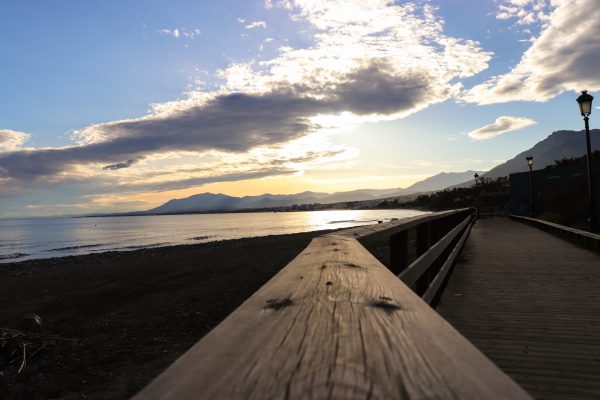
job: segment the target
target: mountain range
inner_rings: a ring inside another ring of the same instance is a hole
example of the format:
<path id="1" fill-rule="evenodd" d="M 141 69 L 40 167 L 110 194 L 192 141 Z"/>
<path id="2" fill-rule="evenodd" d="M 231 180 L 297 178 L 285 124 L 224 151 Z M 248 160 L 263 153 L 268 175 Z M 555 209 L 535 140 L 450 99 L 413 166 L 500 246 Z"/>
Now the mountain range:
<path id="1" fill-rule="evenodd" d="M 532 147 L 518 154 L 511 159 L 487 171 L 443 172 L 416 183 L 406 188 L 376 189 L 363 189 L 345 192 L 323 193 L 306 191 L 301 193 L 284 195 L 265 194 L 254 196 L 235 197 L 222 194 L 204 193 L 181 199 L 173 199 L 160 206 L 145 212 L 145 214 L 158 214 L 217 211 L 286 207 L 296 204 L 311 204 L 315 203 L 328 204 L 356 201 L 364 201 L 394 198 L 419 193 L 431 192 L 447 188 L 472 185 L 475 172 L 484 177 L 495 178 L 527 170 L 526 156 L 534 156 L 534 169 L 542 169 L 560 159 L 580 156 L 586 153 L 584 131 L 572 131 L 560 130 L 553 133 Z M 600 129 L 591 130 L 591 140 L 593 150 L 600 150 Z"/>
<path id="2" fill-rule="evenodd" d="M 153 214 L 212 211 L 219 210 L 232 210 L 266 208 L 287 207 L 296 204 L 311 204 L 316 203 L 327 204 L 356 201 L 365 201 L 397 197 L 422 192 L 439 190 L 464 181 L 472 177 L 476 171 L 467 171 L 460 173 L 441 173 L 414 184 L 406 188 L 378 189 L 363 189 L 344 192 L 328 193 L 312 192 L 308 191 L 295 194 L 283 195 L 265 194 L 254 196 L 235 197 L 222 194 L 204 193 L 181 199 L 174 199 L 145 213 Z"/>
<path id="3" fill-rule="evenodd" d="M 555 163 L 555 161 L 567 158 L 580 157 L 586 153 L 585 131 L 575 131 L 562 130 L 554 132 L 545 139 L 539 142 L 531 148 L 524 151 L 518 154 L 513 158 L 493 168 L 482 176 L 489 178 L 496 178 L 518 172 L 526 172 L 528 168 L 525 157 L 530 156 L 534 157 L 533 164 L 533 169 L 543 169 L 547 166 Z M 600 129 L 595 129 L 590 131 L 592 150 L 600 150 Z"/>

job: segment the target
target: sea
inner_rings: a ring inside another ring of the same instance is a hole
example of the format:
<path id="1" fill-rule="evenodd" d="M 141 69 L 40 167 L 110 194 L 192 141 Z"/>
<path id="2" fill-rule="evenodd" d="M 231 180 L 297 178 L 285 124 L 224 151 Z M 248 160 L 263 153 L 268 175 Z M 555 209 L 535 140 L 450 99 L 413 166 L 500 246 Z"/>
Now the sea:
<path id="1" fill-rule="evenodd" d="M 371 224 L 423 214 L 424 212 L 413 210 L 325 210 L 319 211 L 235 213 L 102 217 L 64 217 L 42 218 L 0 219 L 0 263 L 14 262 L 32 259 L 59 257 L 110 251 L 128 251 L 145 248 L 198 243 L 241 238 L 305 232 L 319 230 L 345 228 L 355 226 Z"/>

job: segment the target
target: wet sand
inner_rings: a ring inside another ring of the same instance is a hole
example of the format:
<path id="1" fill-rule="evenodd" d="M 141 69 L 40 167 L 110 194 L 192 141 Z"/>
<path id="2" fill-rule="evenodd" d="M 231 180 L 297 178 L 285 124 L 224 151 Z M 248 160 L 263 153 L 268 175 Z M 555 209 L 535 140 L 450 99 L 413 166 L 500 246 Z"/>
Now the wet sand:
<path id="1" fill-rule="evenodd" d="M 32 341 L 27 362 L 21 374 L 16 374 L 20 362 L 12 362 L 19 354 L 8 354 L 5 347 L 0 355 L 0 399 L 118 399 L 132 396 L 242 303 L 307 246 L 312 238 L 325 232 L 321 231 L 286 235 L 241 239 L 193 245 L 55 258 L 0 265 L 0 327 L 16 329 L 22 316 L 32 312 L 40 315 L 43 321 L 42 337 Z"/>

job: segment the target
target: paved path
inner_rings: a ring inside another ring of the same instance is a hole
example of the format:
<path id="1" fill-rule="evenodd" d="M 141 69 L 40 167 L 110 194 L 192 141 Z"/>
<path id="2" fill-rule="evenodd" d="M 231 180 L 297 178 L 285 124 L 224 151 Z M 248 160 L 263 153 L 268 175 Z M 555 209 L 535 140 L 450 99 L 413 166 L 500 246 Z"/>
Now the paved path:
<path id="1" fill-rule="evenodd" d="M 537 399 L 600 399 L 600 256 L 571 244 L 542 231 L 505 218 L 480 219 L 473 229 L 439 305 L 436 310 L 501 368 Z"/>

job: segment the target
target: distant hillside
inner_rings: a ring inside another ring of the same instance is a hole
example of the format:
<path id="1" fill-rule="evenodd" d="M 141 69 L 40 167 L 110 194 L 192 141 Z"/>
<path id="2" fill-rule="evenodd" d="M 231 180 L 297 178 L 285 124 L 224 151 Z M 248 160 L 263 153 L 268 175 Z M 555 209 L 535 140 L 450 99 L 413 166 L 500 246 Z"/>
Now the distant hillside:
<path id="1" fill-rule="evenodd" d="M 203 193 L 180 199 L 173 199 L 162 205 L 153 209 L 146 211 L 149 213 L 163 213 L 180 212 L 190 210 L 204 211 L 216 209 L 227 209 L 234 208 L 234 205 L 241 199 L 221 194 Z"/>
<path id="2" fill-rule="evenodd" d="M 171 200 L 160 206 L 146 212 L 152 214 L 184 212 L 196 212 L 220 210 L 237 210 L 242 209 L 265 208 L 283 207 L 295 204 L 316 203 L 330 196 L 328 193 L 304 192 L 292 195 L 279 195 L 265 194 L 257 196 L 234 197 L 222 194 L 205 193 L 191 196 L 183 199 L 177 199 Z"/>
<path id="3" fill-rule="evenodd" d="M 542 169 L 558 160 L 565 158 L 579 157 L 586 154 L 585 131 L 570 131 L 562 130 L 554 132 L 545 139 L 539 142 L 531 148 L 518 154 L 513 158 L 495 167 L 482 176 L 489 178 L 495 178 L 503 176 L 507 176 L 512 173 L 528 171 L 528 167 L 524 157 L 530 156 L 534 156 L 533 170 Z M 600 150 L 600 129 L 595 129 L 591 131 L 591 138 L 592 150 Z"/>
<path id="4" fill-rule="evenodd" d="M 147 214 L 161 214 L 191 212 L 224 211 L 251 209 L 286 207 L 296 204 L 311 204 L 315 203 L 328 204 L 358 201 L 375 200 L 443 189 L 449 185 L 461 182 L 467 176 L 473 176 L 474 170 L 460 173 L 441 173 L 414 184 L 408 188 L 374 189 L 363 189 L 345 192 L 337 192 L 332 194 L 306 191 L 298 194 L 282 195 L 264 194 L 256 196 L 235 197 L 222 194 L 205 193 L 195 195 L 182 199 L 173 199 L 160 206 L 145 212 Z"/>
<path id="5" fill-rule="evenodd" d="M 468 180 L 472 180 L 475 173 L 481 174 L 485 171 L 479 171 L 469 170 L 461 173 L 449 173 L 443 172 L 441 173 L 414 184 L 406 189 L 406 190 L 414 192 L 426 192 L 438 190 L 441 188 L 445 188 Z"/>

